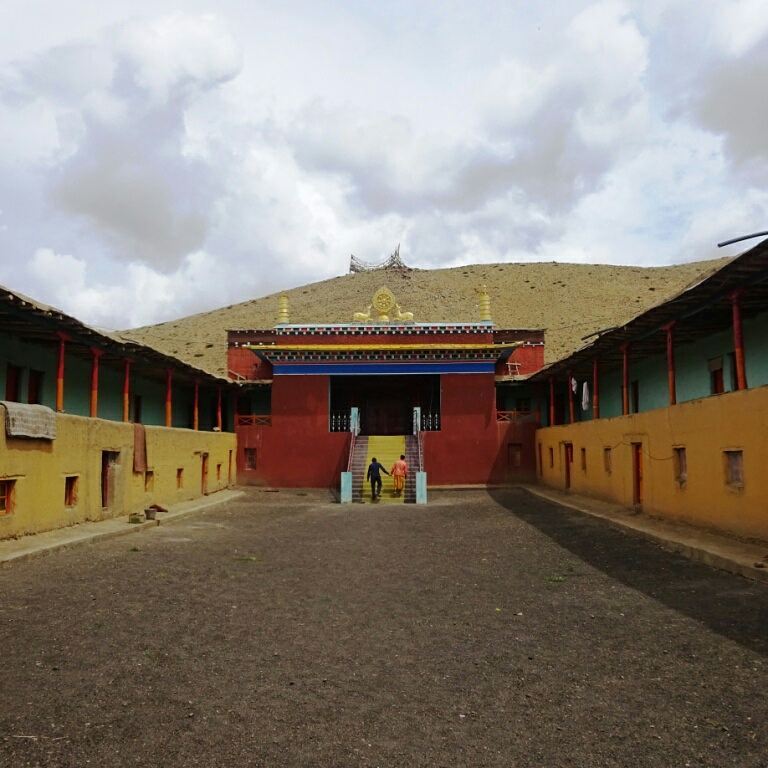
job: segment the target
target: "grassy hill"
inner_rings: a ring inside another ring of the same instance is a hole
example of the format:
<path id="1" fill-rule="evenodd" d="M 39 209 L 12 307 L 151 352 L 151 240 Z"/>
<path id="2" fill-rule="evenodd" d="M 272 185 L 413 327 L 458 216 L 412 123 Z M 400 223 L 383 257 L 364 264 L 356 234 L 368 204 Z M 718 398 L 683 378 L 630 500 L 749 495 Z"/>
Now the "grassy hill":
<path id="1" fill-rule="evenodd" d="M 288 290 L 291 322 L 350 322 L 355 311 L 365 311 L 375 290 L 386 284 L 395 295 L 403 311 L 413 311 L 416 322 L 474 321 L 479 319 L 475 289 L 486 283 L 491 294 L 493 319 L 500 328 L 546 328 L 546 362 L 563 357 L 583 344 L 583 336 L 624 322 L 650 306 L 659 303 L 725 263 L 724 259 L 662 267 L 635 267 L 559 263 L 485 264 L 434 270 L 389 270 L 346 275 Z M 273 327 L 277 318 L 277 293 L 260 298 L 160 324 L 124 331 L 122 334 L 213 373 L 226 374 L 226 330 Z"/>

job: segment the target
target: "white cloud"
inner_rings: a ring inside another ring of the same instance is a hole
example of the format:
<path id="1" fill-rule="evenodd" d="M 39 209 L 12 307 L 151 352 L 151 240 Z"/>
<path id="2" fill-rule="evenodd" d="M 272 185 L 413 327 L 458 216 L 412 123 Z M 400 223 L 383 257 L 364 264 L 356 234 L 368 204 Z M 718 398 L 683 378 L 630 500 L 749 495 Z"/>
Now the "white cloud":
<path id="1" fill-rule="evenodd" d="M 550 259 L 653 264 L 713 255 L 711 243 L 766 217 L 764 107 L 748 97 L 767 78 L 766 23 L 754 0 L 705 4 L 684 0 L 556 2 L 544 7 L 480 0 L 471 10 L 452 5 L 435 10 L 407 3 L 384 7 L 326 8 L 298 0 L 267 7 L 221 2 L 216 15 L 180 13 L 163 0 L 138 0 L 129 19 L 120 4 L 106 0 L 75 26 L 57 14 L 62 31 L 0 65 L 0 280 L 100 325 L 129 326 L 172 317 L 344 272 L 350 252 L 371 260 L 383 257 L 400 241 L 405 260 L 417 266 L 442 266 L 479 261 Z"/>

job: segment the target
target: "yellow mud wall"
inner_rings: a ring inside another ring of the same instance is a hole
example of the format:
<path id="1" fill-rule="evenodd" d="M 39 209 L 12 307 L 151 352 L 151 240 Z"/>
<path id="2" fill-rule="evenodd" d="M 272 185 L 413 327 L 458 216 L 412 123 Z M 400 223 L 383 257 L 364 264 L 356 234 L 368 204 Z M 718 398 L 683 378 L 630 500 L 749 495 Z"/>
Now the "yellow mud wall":
<path id="1" fill-rule="evenodd" d="M 651 515 L 687 522 L 744 536 L 768 540 L 768 386 L 719 395 L 634 415 L 538 429 L 536 436 L 537 453 L 542 459 L 538 477 L 543 484 L 560 489 L 565 488 L 565 443 L 572 442 L 571 491 L 615 502 L 627 506 L 633 506 L 632 443 L 642 443 L 642 510 Z M 727 484 L 724 451 L 743 450 L 744 487 L 732 487 Z M 686 447 L 687 479 L 683 486 L 675 479 L 674 447 Z M 604 464 L 604 448 L 611 448 L 611 471 L 607 471 Z M 582 468 L 581 448 L 585 449 L 586 469 Z M 554 466 L 550 466 L 551 447 Z"/>
<path id="2" fill-rule="evenodd" d="M 0 407 L 0 479 L 15 479 L 13 514 L 0 514 L 0 539 L 49 530 L 85 521 L 93 521 L 125 515 L 154 503 L 165 505 L 194 499 L 202 495 L 202 454 L 208 453 L 208 494 L 220 490 L 235 482 L 235 434 L 146 426 L 148 468 L 154 473 L 148 483 L 143 473 L 133 473 L 134 425 L 100 419 L 57 414 L 57 438 L 52 441 L 21 438 L 7 438 L 3 427 L 5 412 Z M 119 454 L 111 471 L 109 505 L 102 508 L 102 451 L 112 451 Z M 77 475 L 77 503 L 70 507 L 65 506 L 65 477 Z M 182 488 L 177 487 L 177 469 L 183 469 Z M 217 478 L 217 465 L 222 466 Z"/>

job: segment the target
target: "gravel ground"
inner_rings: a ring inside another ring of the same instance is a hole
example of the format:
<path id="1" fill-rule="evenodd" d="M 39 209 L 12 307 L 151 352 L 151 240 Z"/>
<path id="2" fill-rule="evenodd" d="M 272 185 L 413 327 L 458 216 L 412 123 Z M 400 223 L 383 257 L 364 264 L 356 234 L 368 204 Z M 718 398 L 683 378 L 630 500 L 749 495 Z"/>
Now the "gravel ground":
<path id="1" fill-rule="evenodd" d="M 246 497 L 170 525 L 0 569 L 0 766 L 9 766 L 480 766 L 739 766 L 768 766 L 768 589 L 683 559 L 587 517 L 518 492 L 444 494 L 428 506 L 332 506 L 313 494 L 251 492 Z"/>

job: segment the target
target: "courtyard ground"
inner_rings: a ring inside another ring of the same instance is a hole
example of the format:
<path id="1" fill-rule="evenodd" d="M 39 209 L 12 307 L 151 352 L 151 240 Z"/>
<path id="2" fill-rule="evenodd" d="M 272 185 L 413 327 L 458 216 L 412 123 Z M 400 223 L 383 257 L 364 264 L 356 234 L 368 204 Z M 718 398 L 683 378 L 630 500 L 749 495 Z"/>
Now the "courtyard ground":
<path id="1" fill-rule="evenodd" d="M 0 761 L 1 766 L 563 766 L 768 766 L 768 588 L 694 563 L 597 520 L 517 491 L 443 494 L 427 506 L 337 506 L 314 494 L 252 492 L 208 512 L 140 533 L 21 562 L 0 570 Z"/>

